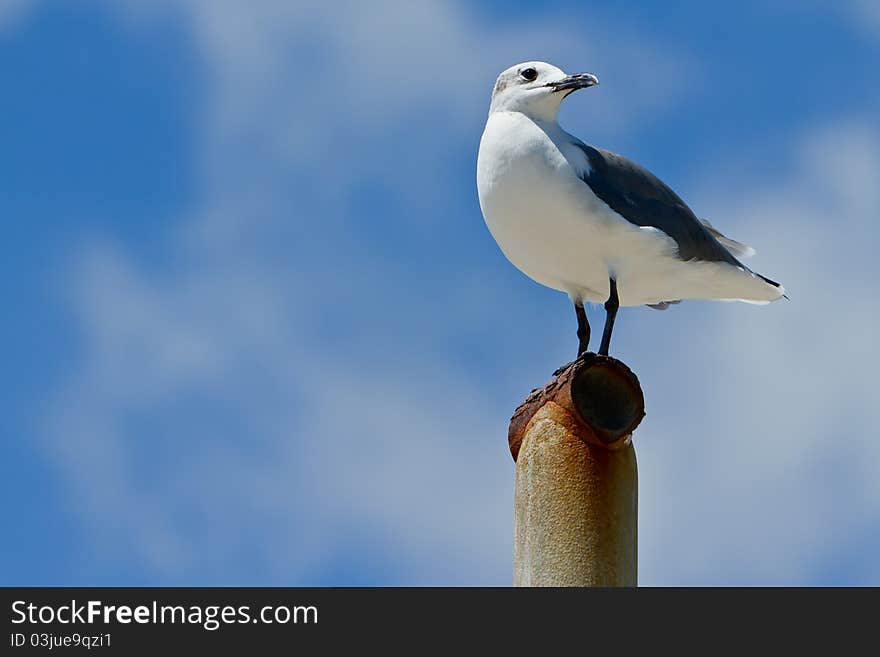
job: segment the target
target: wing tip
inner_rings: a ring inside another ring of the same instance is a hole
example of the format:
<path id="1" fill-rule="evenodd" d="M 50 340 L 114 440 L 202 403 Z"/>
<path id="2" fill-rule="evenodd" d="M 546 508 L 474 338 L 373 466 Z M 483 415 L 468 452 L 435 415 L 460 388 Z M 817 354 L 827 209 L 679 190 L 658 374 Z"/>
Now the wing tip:
<path id="1" fill-rule="evenodd" d="M 776 288 L 778 294 L 777 298 L 784 298 L 790 301 L 790 300 L 783 285 L 767 277 L 757 273 L 754 274 L 761 279 L 766 283 Z"/>

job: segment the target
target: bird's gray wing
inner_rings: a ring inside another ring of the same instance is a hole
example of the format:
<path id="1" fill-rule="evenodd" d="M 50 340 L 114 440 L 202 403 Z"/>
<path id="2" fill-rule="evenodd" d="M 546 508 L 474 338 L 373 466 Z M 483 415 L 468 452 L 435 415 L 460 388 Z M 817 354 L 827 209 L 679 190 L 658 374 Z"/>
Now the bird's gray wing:
<path id="1" fill-rule="evenodd" d="M 589 163 L 589 170 L 582 175 L 582 179 L 598 197 L 617 213 L 637 226 L 657 228 L 674 240 L 678 247 L 678 256 L 683 260 L 720 261 L 743 267 L 741 263 L 724 247 L 674 191 L 646 169 L 620 155 L 576 141 L 576 145 L 585 153 Z"/>

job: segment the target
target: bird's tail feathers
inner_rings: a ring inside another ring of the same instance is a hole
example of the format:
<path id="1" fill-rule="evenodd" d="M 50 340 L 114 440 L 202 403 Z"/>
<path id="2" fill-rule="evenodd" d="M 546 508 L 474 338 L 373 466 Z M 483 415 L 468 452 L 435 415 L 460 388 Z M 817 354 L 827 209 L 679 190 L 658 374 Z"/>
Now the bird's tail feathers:
<path id="1" fill-rule="evenodd" d="M 756 252 L 754 248 L 727 237 L 717 229 L 706 219 L 699 219 L 704 226 L 722 246 L 723 246 L 734 256 L 738 258 L 748 258 L 754 256 Z"/>

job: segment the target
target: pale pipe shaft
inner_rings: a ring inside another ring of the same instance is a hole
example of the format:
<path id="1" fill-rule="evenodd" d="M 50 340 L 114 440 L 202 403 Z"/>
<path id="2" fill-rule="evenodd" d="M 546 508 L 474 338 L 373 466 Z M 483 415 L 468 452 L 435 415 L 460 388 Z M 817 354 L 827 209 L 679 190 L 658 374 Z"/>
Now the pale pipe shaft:
<path id="1" fill-rule="evenodd" d="M 516 463 L 514 578 L 514 586 L 635 586 L 637 582 L 637 473 L 635 453 L 632 445 L 613 451 L 588 444 L 571 430 L 569 423 L 559 420 L 558 415 L 567 412 L 550 401 L 536 414 L 528 429 Z"/>
<path id="2" fill-rule="evenodd" d="M 644 405 L 637 379 L 621 363 L 609 359 L 573 366 L 523 404 L 511 425 L 511 446 L 516 460 L 515 489 L 514 586 L 637 586 L 637 471 L 635 451 L 630 440 L 632 430 L 642 418 Z M 610 434 L 604 433 L 597 417 L 601 416 L 606 428 L 615 425 Z"/>

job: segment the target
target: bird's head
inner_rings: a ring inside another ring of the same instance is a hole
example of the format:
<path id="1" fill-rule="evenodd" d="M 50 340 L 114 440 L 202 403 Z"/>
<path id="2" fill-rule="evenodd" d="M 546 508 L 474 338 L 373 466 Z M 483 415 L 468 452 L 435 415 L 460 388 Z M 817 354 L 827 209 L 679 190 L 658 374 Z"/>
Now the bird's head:
<path id="1" fill-rule="evenodd" d="M 532 118 L 542 120 L 555 120 L 563 99 L 576 90 L 599 84 L 598 78 L 591 73 L 568 74 L 553 65 L 543 62 L 533 61 L 519 64 L 507 69 L 498 76 L 493 92 L 490 109 L 490 113 L 497 111 L 509 111 L 520 112 Z"/>

